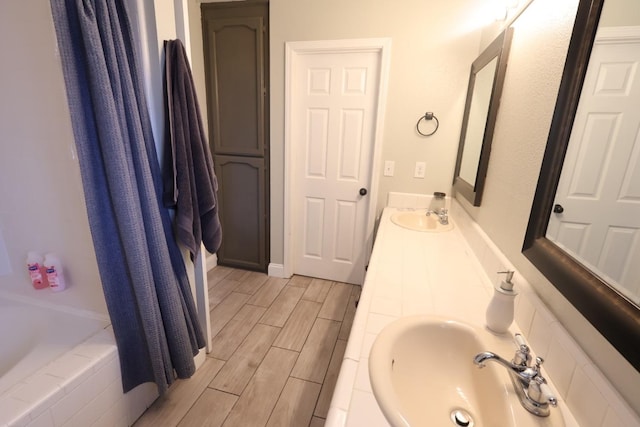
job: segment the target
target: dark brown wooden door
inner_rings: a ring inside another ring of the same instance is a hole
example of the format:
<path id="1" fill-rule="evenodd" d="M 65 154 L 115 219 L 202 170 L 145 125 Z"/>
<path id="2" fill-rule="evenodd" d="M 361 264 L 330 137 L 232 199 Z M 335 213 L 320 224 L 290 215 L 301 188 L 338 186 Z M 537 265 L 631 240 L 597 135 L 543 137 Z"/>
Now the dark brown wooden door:
<path id="1" fill-rule="evenodd" d="M 262 265 L 265 259 L 265 245 L 253 243 L 265 241 L 264 217 L 255 214 L 259 212 L 265 212 L 266 208 L 265 194 L 261 190 L 265 185 L 264 161 L 258 158 L 218 155 L 217 160 L 217 174 L 220 187 L 233 190 L 219 193 L 220 208 L 219 213 L 223 222 L 223 230 L 225 241 L 218 253 L 219 257 L 227 264 L 247 268 L 255 268 Z"/>
<path id="2" fill-rule="evenodd" d="M 220 217 L 223 229 L 223 242 L 218 254 L 218 264 L 267 271 L 269 242 L 267 201 L 268 191 L 268 2 L 251 2 L 207 3 L 202 5 L 204 50 L 209 130 L 209 139 L 215 167 L 219 180 Z"/>

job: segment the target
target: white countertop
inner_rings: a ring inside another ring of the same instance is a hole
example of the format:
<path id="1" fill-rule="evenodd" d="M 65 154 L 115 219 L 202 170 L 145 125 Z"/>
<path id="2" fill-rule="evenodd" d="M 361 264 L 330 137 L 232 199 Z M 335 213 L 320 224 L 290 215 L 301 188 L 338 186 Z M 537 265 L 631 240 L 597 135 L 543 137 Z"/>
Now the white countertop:
<path id="1" fill-rule="evenodd" d="M 401 317 L 419 314 L 439 315 L 463 321 L 470 324 L 483 326 L 485 322 L 485 311 L 493 292 L 493 286 L 456 224 L 456 218 L 449 218 L 456 226 L 452 231 L 441 233 L 418 232 L 402 228 L 391 222 L 389 217 L 395 212 L 403 209 L 385 208 L 380 223 L 371 259 L 328 416 L 325 426 L 334 427 L 389 426 L 374 397 L 369 380 L 368 360 L 371 347 L 378 333 L 388 324 Z M 502 340 L 504 347 L 488 349 L 499 353 L 514 347 L 511 334 L 507 334 Z M 509 332 L 517 332 L 515 322 Z"/>

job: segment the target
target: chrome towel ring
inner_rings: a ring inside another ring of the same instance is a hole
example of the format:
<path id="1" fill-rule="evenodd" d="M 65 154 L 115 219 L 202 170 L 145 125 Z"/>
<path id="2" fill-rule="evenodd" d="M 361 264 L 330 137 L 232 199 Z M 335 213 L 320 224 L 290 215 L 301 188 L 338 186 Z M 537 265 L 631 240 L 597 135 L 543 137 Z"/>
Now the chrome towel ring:
<path id="1" fill-rule="evenodd" d="M 416 124 L 416 131 L 421 135 L 426 137 L 435 134 L 438 129 L 439 125 L 439 122 L 437 118 L 434 114 L 433 112 L 426 112 L 423 116 L 419 117 L 419 118 Z M 435 122 L 435 128 L 429 133 L 423 133 L 420 129 L 420 125 L 423 120 L 425 121 L 429 121 L 434 120 Z"/>

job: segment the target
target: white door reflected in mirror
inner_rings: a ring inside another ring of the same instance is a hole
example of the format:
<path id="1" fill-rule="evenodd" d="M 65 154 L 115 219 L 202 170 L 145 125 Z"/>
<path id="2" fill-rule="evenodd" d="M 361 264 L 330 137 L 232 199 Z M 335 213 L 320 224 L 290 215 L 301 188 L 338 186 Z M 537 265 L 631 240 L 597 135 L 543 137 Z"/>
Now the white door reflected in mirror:
<path id="1" fill-rule="evenodd" d="M 560 206 L 551 213 L 546 236 L 575 259 L 612 286 L 636 304 L 640 305 L 640 204 L 640 111 L 637 107 L 640 96 L 640 78 L 634 70 L 640 63 L 640 26 L 637 39 L 632 43 L 627 39 L 616 42 L 608 37 L 602 38 L 604 28 L 600 29 L 592 53 L 554 203 Z"/>

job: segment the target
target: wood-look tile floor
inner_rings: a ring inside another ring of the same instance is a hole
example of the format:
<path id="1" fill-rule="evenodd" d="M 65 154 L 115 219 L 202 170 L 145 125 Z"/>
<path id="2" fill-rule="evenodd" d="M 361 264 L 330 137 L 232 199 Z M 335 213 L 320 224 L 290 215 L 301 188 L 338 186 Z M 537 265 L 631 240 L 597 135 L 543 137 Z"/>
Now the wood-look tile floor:
<path id="1" fill-rule="evenodd" d="M 355 313 L 355 304 L 360 292 L 359 286 L 294 275 L 290 280 L 270 277 L 264 274 L 219 266 L 209 271 L 208 278 L 212 335 L 212 350 L 203 365 L 190 380 L 177 380 L 165 396 L 157 400 L 134 425 L 141 426 L 276 427 L 321 427 L 325 421 Z"/>

